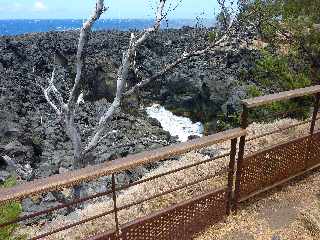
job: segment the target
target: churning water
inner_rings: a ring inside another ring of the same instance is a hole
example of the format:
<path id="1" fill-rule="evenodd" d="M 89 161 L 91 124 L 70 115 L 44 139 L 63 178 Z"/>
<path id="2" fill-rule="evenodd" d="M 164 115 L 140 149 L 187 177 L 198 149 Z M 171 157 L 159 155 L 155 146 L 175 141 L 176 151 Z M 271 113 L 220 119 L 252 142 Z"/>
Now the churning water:
<path id="1" fill-rule="evenodd" d="M 146 110 L 149 116 L 156 119 L 160 122 L 163 129 L 167 131 L 173 136 L 178 136 L 179 141 L 183 142 L 187 141 L 189 136 L 199 136 L 199 137 L 203 136 L 204 128 L 203 129 L 203 124 L 199 122 L 195 123 L 194 123 L 188 118 L 175 115 L 171 112 L 167 110 L 162 106 L 158 104 L 155 104 L 151 106 L 146 108 Z"/>

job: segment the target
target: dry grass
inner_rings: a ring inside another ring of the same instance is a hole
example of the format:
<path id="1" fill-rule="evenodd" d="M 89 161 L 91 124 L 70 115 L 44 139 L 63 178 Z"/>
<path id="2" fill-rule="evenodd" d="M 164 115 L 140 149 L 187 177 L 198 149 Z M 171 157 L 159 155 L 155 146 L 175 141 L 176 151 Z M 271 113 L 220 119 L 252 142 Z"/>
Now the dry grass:
<path id="1" fill-rule="evenodd" d="M 190 198 L 203 192 L 225 186 L 227 175 L 225 170 L 228 163 L 228 158 L 222 158 L 218 160 L 157 179 L 130 188 L 121 192 L 118 196 L 118 205 L 121 206 L 173 188 L 196 180 L 211 174 L 218 173 L 215 178 L 200 183 L 196 185 L 155 199 L 119 212 L 120 223 L 124 223 L 186 199 Z M 104 198 L 103 201 L 89 204 L 82 210 L 79 209 L 67 216 L 57 216 L 52 222 L 48 223 L 44 226 L 21 227 L 20 232 L 27 233 L 31 235 L 42 233 L 101 213 L 112 209 L 113 204 L 110 198 Z M 259 212 L 254 209 L 242 210 L 239 215 L 230 217 L 225 224 L 220 224 L 214 227 L 198 239 L 226 239 L 221 237 L 227 232 L 234 231 L 237 227 L 248 228 L 250 232 L 258 231 L 255 227 L 265 225 L 265 219 L 259 217 Z M 114 222 L 113 215 L 109 215 L 77 227 L 72 228 L 51 236 L 45 239 L 80 239 L 98 232 L 109 230 L 114 228 Z M 249 142 L 246 146 L 246 153 L 255 151 L 270 145 L 289 140 L 306 133 L 308 125 L 303 125 L 293 129 L 284 131 L 284 132 Z M 164 161 L 161 166 L 145 175 L 144 178 L 146 178 L 206 159 L 209 157 L 196 152 L 191 152 L 181 157 L 179 161 L 175 160 Z M 297 123 L 298 121 L 290 119 L 285 119 L 269 124 L 253 124 L 249 126 L 249 137 Z M 211 147 L 221 154 L 228 152 L 231 144 L 227 142 Z M 259 239 L 268 239 L 266 238 L 256 238 Z"/>

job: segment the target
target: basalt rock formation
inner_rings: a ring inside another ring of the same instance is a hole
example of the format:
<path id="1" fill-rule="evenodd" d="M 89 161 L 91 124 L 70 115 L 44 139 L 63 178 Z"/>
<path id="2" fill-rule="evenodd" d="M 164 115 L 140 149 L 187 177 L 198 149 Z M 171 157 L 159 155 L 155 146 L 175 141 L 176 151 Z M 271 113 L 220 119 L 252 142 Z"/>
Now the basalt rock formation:
<path id="1" fill-rule="evenodd" d="M 45 85 L 51 74 L 55 55 L 59 65 L 57 85 L 66 97 L 75 75 L 74 63 L 77 47 L 78 31 L 59 32 L 38 33 L 6 37 L 0 37 L 0 166 L 0 180 L 8 175 L 8 169 L 18 169 L 18 175 L 25 180 L 42 177 L 68 170 L 72 167 L 72 151 L 70 142 L 63 130 L 61 124 L 45 100 L 38 85 Z M 252 36 L 244 32 L 234 36 L 220 48 L 208 54 L 191 59 L 148 86 L 136 96 L 129 99 L 123 104 L 123 113 L 119 114 L 110 122 L 109 135 L 93 154 L 92 164 L 152 148 L 167 145 L 175 141 L 168 133 L 162 130 L 158 122 L 148 118 L 141 106 L 156 101 L 180 114 L 187 115 L 196 120 L 208 122 L 216 118 L 219 113 L 236 111 L 240 97 L 245 97 L 247 82 L 241 81 L 240 74 L 251 67 L 256 52 L 248 48 L 248 41 Z M 83 90 L 85 103 L 81 105 L 77 120 L 80 124 L 84 136 L 88 136 L 102 111 L 115 94 L 115 79 L 122 55 L 128 44 L 130 33 L 117 31 L 101 31 L 93 33 L 86 49 L 86 65 L 83 77 Z M 207 46 L 209 42 L 207 29 L 186 28 L 178 30 L 164 30 L 159 32 L 141 48 L 136 57 L 139 68 L 144 75 L 149 76 L 161 69 L 164 65 L 173 61 L 186 51 Z M 131 71 L 129 85 L 139 81 L 139 77 Z M 212 129 L 215 129 L 215 121 L 211 121 Z"/>

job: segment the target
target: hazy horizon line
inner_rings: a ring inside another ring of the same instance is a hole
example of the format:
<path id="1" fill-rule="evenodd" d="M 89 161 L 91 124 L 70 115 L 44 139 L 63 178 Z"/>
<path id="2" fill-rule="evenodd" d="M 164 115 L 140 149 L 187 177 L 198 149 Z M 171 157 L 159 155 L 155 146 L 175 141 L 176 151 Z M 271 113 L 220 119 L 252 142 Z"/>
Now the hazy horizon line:
<path id="1" fill-rule="evenodd" d="M 85 20 L 88 18 L 11 18 L 0 18 L 0 20 Z M 108 20 L 154 20 L 154 18 L 102 18 L 97 21 Z M 169 18 L 168 21 L 173 20 L 199 20 L 196 18 Z M 200 18 L 200 20 L 216 20 L 213 18 Z"/>

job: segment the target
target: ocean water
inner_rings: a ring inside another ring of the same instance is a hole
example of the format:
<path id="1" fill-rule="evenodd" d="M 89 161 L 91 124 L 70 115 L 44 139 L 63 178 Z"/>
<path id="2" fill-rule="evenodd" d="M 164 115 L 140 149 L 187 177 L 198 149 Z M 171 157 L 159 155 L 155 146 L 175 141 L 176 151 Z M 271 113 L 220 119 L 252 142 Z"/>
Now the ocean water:
<path id="1" fill-rule="evenodd" d="M 160 122 L 163 129 L 169 132 L 171 136 L 177 136 L 179 140 L 179 141 L 183 142 L 187 141 L 189 136 L 197 136 L 202 137 L 203 135 L 204 129 L 203 124 L 199 122 L 193 123 L 189 118 L 178 116 L 166 109 L 162 106 L 158 104 L 154 104 L 151 106 L 146 108 L 146 111 L 149 116 L 156 119 Z"/>
<path id="2" fill-rule="evenodd" d="M 15 35 L 29 33 L 41 32 L 56 31 L 79 30 L 83 24 L 83 20 L 73 19 L 49 19 L 47 20 L 0 20 L 0 35 Z M 153 23 L 153 19 L 101 19 L 95 23 L 93 30 L 119 30 L 126 31 L 131 29 L 135 29 L 139 30 L 144 29 L 150 27 Z M 213 26 L 213 20 L 209 19 L 203 19 L 199 20 L 191 19 L 172 19 L 162 23 L 162 28 L 169 28 L 178 29 L 187 26 L 196 27 L 194 26 L 205 27 L 209 27 Z"/>

